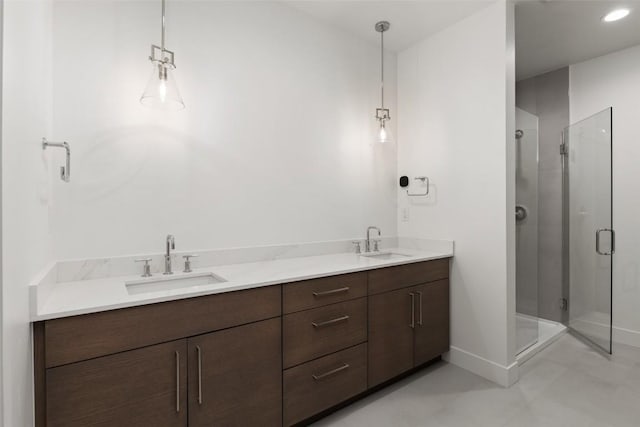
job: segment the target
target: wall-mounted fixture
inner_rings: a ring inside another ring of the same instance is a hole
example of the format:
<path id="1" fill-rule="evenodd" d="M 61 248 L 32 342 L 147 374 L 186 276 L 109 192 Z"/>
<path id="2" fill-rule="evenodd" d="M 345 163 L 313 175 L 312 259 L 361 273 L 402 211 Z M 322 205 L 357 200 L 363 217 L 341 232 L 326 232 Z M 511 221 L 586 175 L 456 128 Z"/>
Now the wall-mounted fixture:
<path id="1" fill-rule="evenodd" d="M 165 48 L 165 0 L 162 0 L 161 46 L 151 44 L 151 55 L 148 57 L 152 64 L 153 68 L 149 81 L 139 101 L 144 105 L 155 108 L 169 110 L 180 110 L 185 108 L 184 102 L 180 94 L 175 80 L 172 71 L 176 68 L 174 58 L 174 52 Z"/>
<path id="2" fill-rule="evenodd" d="M 389 131 L 386 127 L 386 122 L 391 119 L 389 109 L 384 107 L 384 34 L 390 27 L 390 23 L 387 21 L 380 21 L 375 24 L 375 30 L 380 33 L 381 39 L 381 107 L 376 109 L 377 129 L 376 138 L 379 143 L 384 143 L 390 141 L 390 135 Z"/>
<path id="3" fill-rule="evenodd" d="M 64 148 L 66 151 L 66 166 L 60 167 L 60 177 L 64 182 L 68 183 L 70 180 L 70 171 L 71 153 L 69 144 L 66 142 L 56 143 L 58 142 L 50 142 L 45 139 L 47 138 L 42 138 L 42 149 L 46 150 L 47 147 Z"/>
<path id="4" fill-rule="evenodd" d="M 428 177 L 424 176 L 419 176 L 414 178 L 414 180 L 421 181 L 423 186 L 427 186 L 424 193 L 412 193 L 407 189 L 406 190 L 407 195 L 413 197 L 423 197 L 428 195 L 429 193 L 430 181 Z M 400 176 L 399 183 L 402 188 L 408 188 L 409 186 L 409 178 L 406 176 Z"/>

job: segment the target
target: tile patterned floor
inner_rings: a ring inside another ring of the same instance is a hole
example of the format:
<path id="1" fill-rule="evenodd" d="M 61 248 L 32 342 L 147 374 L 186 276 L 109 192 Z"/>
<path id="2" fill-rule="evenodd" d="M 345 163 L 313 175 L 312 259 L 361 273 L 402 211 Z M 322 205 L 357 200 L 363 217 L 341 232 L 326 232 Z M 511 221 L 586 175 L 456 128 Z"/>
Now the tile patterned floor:
<path id="1" fill-rule="evenodd" d="M 507 390 L 484 379 L 455 366 L 442 362 L 362 400 L 318 422 L 313 426 L 376 427 L 477 427 L 640 427 L 640 349 L 623 346 L 614 347 L 614 356 L 609 360 L 570 335 L 566 335 L 521 366 L 519 382 Z"/>

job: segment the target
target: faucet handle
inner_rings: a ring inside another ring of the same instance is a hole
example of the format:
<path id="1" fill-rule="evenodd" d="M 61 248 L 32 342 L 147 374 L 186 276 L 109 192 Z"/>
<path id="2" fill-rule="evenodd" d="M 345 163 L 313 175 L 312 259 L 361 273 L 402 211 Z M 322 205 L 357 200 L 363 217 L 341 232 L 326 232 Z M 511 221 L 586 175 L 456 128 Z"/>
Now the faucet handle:
<path id="1" fill-rule="evenodd" d="M 374 239 L 373 242 L 374 245 L 373 250 L 374 252 L 378 252 L 379 250 L 379 243 L 381 243 L 381 239 Z"/>
<path id="2" fill-rule="evenodd" d="M 360 254 L 361 252 L 361 243 L 358 239 L 358 241 L 354 241 L 350 242 L 354 245 L 355 249 L 355 253 L 357 254 Z"/>
<path id="3" fill-rule="evenodd" d="M 192 272 L 191 265 L 191 258 L 194 258 L 200 256 L 196 254 L 185 254 L 187 255 L 183 255 L 183 257 L 185 261 L 184 268 L 183 272 L 188 273 Z"/>
<path id="4" fill-rule="evenodd" d="M 136 259 L 133 261 L 138 262 L 144 262 L 143 268 L 143 272 L 142 277 L 150 277 L 152 276 L 149 263 L 150 262 L 152 261 L 152 258 L 143 258 L 139 259 Z"/>

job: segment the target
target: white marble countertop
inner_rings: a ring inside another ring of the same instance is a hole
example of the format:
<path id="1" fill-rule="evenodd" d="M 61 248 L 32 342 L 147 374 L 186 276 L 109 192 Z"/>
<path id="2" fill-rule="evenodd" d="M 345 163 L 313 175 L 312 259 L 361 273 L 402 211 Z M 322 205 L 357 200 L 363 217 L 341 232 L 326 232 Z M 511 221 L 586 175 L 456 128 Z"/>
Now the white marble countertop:
<path id="1" fill-rule="evenodd" d="M 175 273 L 172 278 L 211 273 L 224 278 L 225 282 L 178 289 L 162 290 L 143 293 L 129 294 L 125 283 L 142 279 L 139 275 L 109 277 L 87 280 L 42 284 L 33 286 L 34 300 L 32 306 L 31 321 L 39 321 L 155 303 L 292 282 L 328 276 L 449 257 L 453 256 L 453 250 L 421 250 L 401 248 L 383 250 L 409 255 L 405 258 L 387 260 L 370 258 L 350 253 L 342 253 L 216 266 L 194 269 L 192 273 Z M 162 278 L 162 275 L 155 274 L 150 280 Z"/>

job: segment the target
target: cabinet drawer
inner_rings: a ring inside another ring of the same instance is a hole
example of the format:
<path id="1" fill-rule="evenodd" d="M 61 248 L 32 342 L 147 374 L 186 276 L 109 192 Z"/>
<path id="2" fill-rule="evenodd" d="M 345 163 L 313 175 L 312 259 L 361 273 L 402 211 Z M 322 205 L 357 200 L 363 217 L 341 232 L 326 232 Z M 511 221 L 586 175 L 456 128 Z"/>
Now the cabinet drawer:
<path id="1" fill-rule="evenodd" d="M 283 310 L 285 314 L 319 307 L 331 304 L 363 297 L 367 295 L 367 273 L 363 272 L 329 277 L 288 284 L 283 286 Z"/>
<path id="2" fill-rule="evenodd" d="M 213 295 L 155 304 L 45 321 L 45 363 L 48 368 L 182 338 L 279 316 L 281 315 L 281 286 L 273 286 L 261 288 Z"/>
<path id="3" fill-rule="evenodd" d="M 368 277 L 369 293 L 370 295 L 394 290 L 443 279 L 449 278 L 449 258 L 424 262 L 414 263 L 368 271 Z"/>
<path id="4" fill-rule="evenodd" d="M 285 368 L 291 367 L 328 354 L 367 341 L 367 297 L 354 300 L 335 304 L 311 310 L 304 311 L 284 316 L 283 325 L 283 359 Z"/>
<path id="5" fill-rule="evenodd" d="M 292 425 L 344 401 L 363 392 L 367 389 L 367 344 L 362 344 L 324 357 L 284 371 L 283 375 L 284 397 L 284 417 L 286 426 Z"/>

